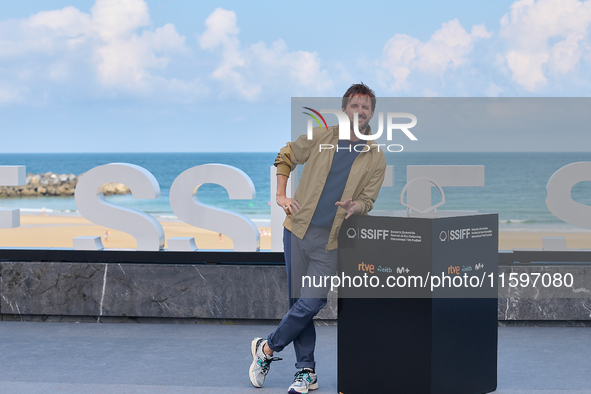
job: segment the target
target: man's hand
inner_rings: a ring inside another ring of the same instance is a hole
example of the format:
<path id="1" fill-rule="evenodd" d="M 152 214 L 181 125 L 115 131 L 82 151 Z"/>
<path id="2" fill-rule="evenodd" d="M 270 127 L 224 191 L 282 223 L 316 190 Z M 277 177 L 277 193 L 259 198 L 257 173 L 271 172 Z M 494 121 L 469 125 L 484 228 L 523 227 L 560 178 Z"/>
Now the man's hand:
<path id="1" fill-rule="evenodd" d="M 361 205 L 357 203 L 350 198 L 342 202 L 338 201 L 334 204 L 346 210 L 347 214 L 345 218 L 346 219 L 347 219 L 352 215 L 357 214 L 361 214 L 362 210 L 362 209 Z"/>
<path id="2" fill-rule="evenodd" d="M 290 198 L 286 198 L 286 190 L 288 177 L 284 175 L 277 174 L 277 188 L 276 201 L 278 205 L 282 207 L 286 215 L 292 215 L 298 212 L 300 208 L 300 204 L 296 201 Z"/>
<path id="3" fill-rule="evenodd" d="M 296 213 L 300 210 L 301 206 L 300 205 L 296 200 L 289 198 L 285 196 L 277 196 L 276 200 L 278 205 L 281 206 L 287 215 L 292 215 Z"/>

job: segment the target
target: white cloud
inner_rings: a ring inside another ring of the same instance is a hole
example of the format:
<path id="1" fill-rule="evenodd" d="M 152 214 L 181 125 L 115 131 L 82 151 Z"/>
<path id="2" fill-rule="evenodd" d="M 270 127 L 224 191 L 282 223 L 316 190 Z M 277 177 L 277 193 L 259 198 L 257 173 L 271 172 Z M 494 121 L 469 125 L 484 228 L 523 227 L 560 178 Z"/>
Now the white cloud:
<path id="1" fill-rule="evenodd" d="M 412 72 L 416 71 L 441 76 L 448 70 L 453 70 L 467 63 L 474 46 L 475 40 L 492 37 L 492 33 L 488 32 L 482 24 L 473 26 L 471 33 L 466 32 L 458 20 L 454 19 L 446 23 L 430 37 L 428 41 L 424 42 L 404 34 L 395 34 L 384 46 L 381 58 L 377 64 L 388 71 L 392 79 L 391 86 L 392 90 L 399 90 L 405 88 L 407 84 L 407 79 Z"/>
<path id="2" fill-rule="evenodd" d="M 240 31 L 237 25 L 237 18 L 235 12 L 226 10 L 221 8 L 218 8 L 205 20 L 206 30 L 198 39 L 203 49 L 213 49 L 221 45 L 225 47 L 237 50 L 240 44 L 237 36 Z"/>
<path id="3" fill-rule="evenodd" d="M 100 36 L 107 42 L 128 39 L 134 36 L 137 29 L 147 25 L 150 21 L 147 4 L 142 0 L 97 0 L 91 10 L 93 26 Z"/>
<path id="4" fill-rule="evenodd" d="M 72 6 L 57 10 L 40 12 L 20 22 L 15 26 L 13 22 L 2 22 L 5 26 L 0 31 L 10 31 L 0 43 L 0 59 L 13 60 L 16 65 L 12 71 L 14 78 L 24 85 L 33 85 L 45 81 L 72 85 L 80 80 L 111 95 L 118 92 L 144 94 L 152 92 L 155 87 L 162 88 L 164 83 L 178 87 L 182 81 L 165 78 L 158 73 L 167 67 L 173 55 L 187 52 L 185 38 L 178 33 L 171 23 L 155 29 L 150 27 L 149 10 L 144 0 L 97 0 L 89 13 L 85 13 Z M 193 81 L 186 81 L 186 86 L 194 88 L 200 85 Z"/>
<path id="5" fill-rule="evenodd" d="M 383 56 L 379 66 L 386 68 L 394 79 L 394 85 L 391 87 L 395 90 L 400 89 L 403 85 L 411 71 L 411 63 L 416 59 L 416 48 L 421 44 L 419 40 L 403 34 L 397 34 L 387 42 L 383 50 Z"/>
<path id="6" fill-rule="evenodd" d="M 0 86 L 0 104 L 18 103 L 23 101 L 23 92 L 19 91 L 19 89 L 13 87 L 7 86 Z"/>
<path id="7" fill-rule="evenodd" d="M 240 72 L 235 69 L 246 66 L 246 60 L 242 55 L 240 49 L 240 43 L 238 37 L 239 29 L 237 25 L 237 20 L 235 12 L 218 8 L 205 20 L 206 31 L 198 37 L 199 43 L 203 49 L 214 50 L 221 47 L 222 62 L 212 74 L 213 78 L 222 82 L 227 90 L 234 90 L 242 97 L 248 99 L 252 99 L 260 94 L 261 88 L 258 86 L 245 80 L 245 78 Z"/>
<path id="8" fill-rule="evenodd" d="M 31 30 L 37 28 L 46 28 L 53 31 L 54 35 L 60 37 L 66 37 L 75 38 L 81 35 L 89 34 L 91 30 L 91 16 L 82 12 L 75 8 L 70 6 L 60 10 L 44 11 L 33 16 L 23 22 L 23 26 L 25 30 Z"/>
<path id="9" fill-rule="evenodd" d="M 273 91 L 289 87 L 292 92 L 312 92 L 317 93 L 324 92 L 332 86 L 332 80 L 321 66 L 318 54 L 314 52 L 302 51 L 290 51 L 283 40 L 278 39 L 270 44 L 263 42 L 252 44 L 243 48 L 238 36 L 240 31 L 237 24 L 237 18 L 235 12 L 219 8 L 212 12 L 205 22 L 206 30 L 197 38 L 202 49 L 221 53 L 221 61 L 210 76 L 223 86 L 223 95 L 236 95 L 241 98 L 252 101 L 260 98 L 263 91 Z"/>
<path id="10" fill-rule="evenodd" d="M 272 100 L 289 91 L 290 95 L 329 95 L 335 92 L 334 85 L 361 79 L 370 84 L 378 80 L 400 94 L 449 95 L 520 95 L 525 91 L 545 94 L 576 89 L 584 94 L 588 81 L 591 53 L 588 32 L 591 25 L 591 0 L 516 0 L 500 21 L 499 32 L 494 36 L 484 25 L 464 26 L 456 18 L 444 23 L 429 37 L 422 40 L 400 32 L 385 42 L 380 54 L 360 53 L 356 64 L 339 65 L 338 59 L 321 60 L 320 53 L 310 50 L 297 50 L 278 37 L 258 42 L 248 42 L 242 37 L 236 12 L 220 8 L 215 9 L 206 19 L 197 41 L 187 42 L 172 23 L 154 27 L 146 0 L 97 0 L 88 13 L 74 7 L 40 12 L 26 19 L 0 21 L 0 104 L 15 102 L 46 102 L 58 97 L 110 98 L 124 95 L 187 102 L 201 99 L 211 92 L 219 92 L 220 98 L 236 98 L 248 101 Z"/>
<path id="11" fill-rule="evenodd" d="M 166 67 L 170 59 L 165 56 L 156 56 L 157 51 L 164 52 L 184 51 L 184 38 L 179 36 L 172 25 L 168 24 L 152 32 L 145 32 L 141 35 L 132 35 L 127 39 L 112 38 L 107 43 L 96 48 L 96 63 L 99 74 L 103 82 L 112 86 L 145 87 L 145 83 L 150 83 L 151 69 L 162 69 Z"/>
<path id="12" fill-rule="evenodd" d="M 492 81 L 486 90 L 485 93 L 487 97 L 498 97 L 503 90 L 502 88 L 498 86 L 493 82 Z"/>
<path id="13" fill-rule="evenodd" d="M 534 91 L 537 87 L 546 86 L 547 80 L 542 71 L 542 65 L 548 61 L 549 56 L 547 52 L 542 52 L 534 53 L 523 51 L 509 51 L 506 55 L 507 63 L 512 72 L 513 78 L 515 81 L 529 91 Z"/>
<path id="14" fill-rule="evenodd" d="M 519 0 L 512 4 L 509 12 L 501 20 L 501 29 L 500 34 L 505 40 L 507 48 L 504 52 L 507 64 L 512 73 L 512 77 L 515 82 L 532 93 L 548 85 L 548 76 L 566 74 L 574 71 L 579 64 L 584 51 L 588 51 L 586 41 L 591 20 L 591 1 L 582 2 L 575 0 L 541 0 L 537 2 L 530 0 Z"/>

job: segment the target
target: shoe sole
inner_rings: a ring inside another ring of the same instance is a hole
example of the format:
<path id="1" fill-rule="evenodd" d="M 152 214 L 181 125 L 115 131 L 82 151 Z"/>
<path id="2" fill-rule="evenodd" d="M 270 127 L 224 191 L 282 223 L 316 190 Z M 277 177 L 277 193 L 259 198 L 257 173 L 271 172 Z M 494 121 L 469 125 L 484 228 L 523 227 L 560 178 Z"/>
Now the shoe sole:
<path id="1" fill-rule="evenodd" d="M 257 363 L 257 359 L 258 357 L 256 353 L 256 346 L 257 342 L 262 338 L 255 338 L 251 343 L 251 355 L 253 356 L 253 360 L 249 369 L 249 379 L 251 383 L 254 387 L 258 388 L 262 387 L 262 385 L 258 385 L 254 382 L 252 377 L 251 372 L 255 367 Z"/>
<path id="2" fill-rule="evenodd" d="M 304 392 L 305 391 L 299 392 L 301 391 L 295 391 L 295 389 L 290 389 L 288 392 L 288 394 L 305 394 L 309 392 L 307 391 L 319 389 L 318 388 L 318 384 L 317 382 L 309 385 L 308 390 Z"/>

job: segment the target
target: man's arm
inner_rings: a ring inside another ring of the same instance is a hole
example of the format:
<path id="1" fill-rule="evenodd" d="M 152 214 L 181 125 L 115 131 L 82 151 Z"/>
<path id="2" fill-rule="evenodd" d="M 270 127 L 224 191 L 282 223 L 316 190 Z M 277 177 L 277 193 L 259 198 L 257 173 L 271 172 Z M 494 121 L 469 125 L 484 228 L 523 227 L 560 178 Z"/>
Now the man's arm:
<path id="1" fill-rule="evenodd" d="M 289 141 L 280 151 L 275 160 L 274 164 L 277 169 L 277 182 L 276 201 L 279 206 L 281 206 L 287 215 L 295 214 L 300 208 L 300 206 L 298 202 L 286 196 L 286 192 L 287 184 L 290 173 L 295 166 L 292 162 L 292 154 L 291 149 L 292 145 Z"/>
<path id="2" fill-rule="evenodd" d="M 313 139 L 309 140 L 306 135 L 302 135 L 293 142 L 287 142 L 285 146 L 281 149 L 275 160 L 274 164 L 277 169 L 277 194 L 276 198 L 277 204 L 281 206 L 288 215 L 297 213 L 301 207 L 296 200 L 286 197 L 286 186 L 290 173 L 294 170 L 296 165 L 305 163 L 308 159 L 312 151 L 318 144 L 318 139 L 323 131 L 319 128 L 314 129 Z"/>
<path id="3" fill-rule="evenodd" d="M 297 164 L 304 164 L 309 158 L 312 151 L 318 147 L 318 138 L 327 131 L 323 131 L 319 128 L 315 128 L 313 131 L 313 139 L 309 140 L 306 134 L 302 135 L 292 142 L 287 142 L 285 146 L 280 151 L 275 160 L 274 164 L 277 168 L 277 174 L 289 176 L 290 172 L 294 170 Z"/>
<path id="4" fill-rule="evenodd" d="M 294 169 L 292 168 L 291 151 L 291 143 L 287 142 L 285 146 L 281 149 L 276 158 L 274 164 L 277 169 L 277 175 L 282 175 L 289 178 L 290 172 Z"/>
<path id="5" fill-rule="evenodd" d="M 288 176 L 277 174 L 277 189 L 276 200 L 278 205 L 281 206 L 288 215 L 297 213 L 301 207 L 297 201 L 287 197 L 286 192 Z"/>
<path id="6" fill-rule="evenodd" d="M 287 183 L 291 169 L 291 144 L 288 142 L 280 151 L 275 160 L 274 164 L 277 169 L 277 182 L 276 201 L 279 206 L 281 206 L 287 215 L 291 214 L 291 199 L 286 197 L 286 191 Z"/>

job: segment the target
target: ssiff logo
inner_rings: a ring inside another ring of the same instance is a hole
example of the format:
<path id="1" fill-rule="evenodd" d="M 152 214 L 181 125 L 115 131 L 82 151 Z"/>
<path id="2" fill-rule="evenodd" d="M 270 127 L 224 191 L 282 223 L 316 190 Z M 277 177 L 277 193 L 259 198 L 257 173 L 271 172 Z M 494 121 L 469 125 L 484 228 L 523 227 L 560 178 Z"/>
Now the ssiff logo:
<path id="1" fill-rule="evenodd" d="M 314 113 L 315 115 L 308 112 L 302 112 L 312 118 L 307 121 L 307 137 L 310 141 L 313 138 L 313 118 L 322 130 L 328 129 L 327 122 L 321 113 L 331 113 L 337 116 L 339 124 L 339 140 L 348 140 L 350 137 L 349 133 L 350 131 L 351 122 L 347 114 L 339 110 L 327 109 L 323 109 L 319 112 L 309 107 L 302 107 L 305 109 Z M 400 130 L 411 140 L 415 141 L 418 139 L 408 130 L 417 125 L 417 120 L 416 116 L 410 113 L 388 112 L 386 116 L 387 122 L 386 131 L 387 129 L 387 140 L 391 142 L 394 130 Z M 377 132 L 372 135 L 364 135 L 359 131 L 358 122 L 358 113 L 355 111 L 352 125 L 356 137 L 362 140 L 376 140 L 383 134 L 384 128 L 384 117 L 382 111 L 378 115 L 379 126 Z M 376 144 L 378 152 L 383 145 L 391 152 L 399 152 L 403 150 L 403 146 L 399 144 Z M 320 144 L 320 152 L 324 149 L 335 149 L 335 146 L 331 144 Z M 410 119 L 411 123 L 393 123 L 396 118 L 403 118 Z M 366 152 L 366 150 L 361 150 L 358 152 Z"/>
<path id="2" fill-rule="evenodd" d="M 372 240 L 387 240 L 390 235 L 390 230 L 386 229 L 382 229 L 350 228 L 346 230 L 346 234 L 349 239 L 356 238 Z"/>
<path id="3" fill-rule="evenodd" d="M 440 232 L 439 237 L 440 241 L 444 242 L 448 240 L 451 241 L 458 240 L 469 239 L 470 235 L 470 228 L 463 228 L 465 229 L 460 229 L 445 231 L 445 230 Z"/>
<path id="4" fill-rule="evenodd" d="M 349 239 L 354 238 L 357 236 L 357 232 L 355 228 L 349 228 L 346 233 Z"/>

